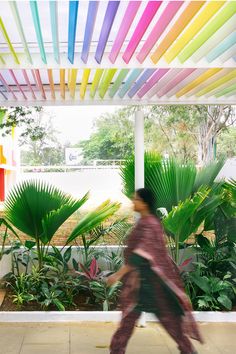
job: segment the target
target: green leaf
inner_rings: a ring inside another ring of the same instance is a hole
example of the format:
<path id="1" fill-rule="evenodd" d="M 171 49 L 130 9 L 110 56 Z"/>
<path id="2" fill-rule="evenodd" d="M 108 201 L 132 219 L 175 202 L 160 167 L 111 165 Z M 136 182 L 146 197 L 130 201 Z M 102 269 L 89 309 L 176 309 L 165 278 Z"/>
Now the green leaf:
<path id="1" fill-rule="evenodd" d="M 62 302 L 57 299 L 53 299 L 53 303 L 55 304 L 59 311 L 65 311 L 65 308 L 64 305 L 61 303 Z"/>
<path id="2" fill-rule="evenodd" d="M 231 219 L 226 221 L 227 227 L 227 237 L 229 241 L 236 243 L 236 217 L 232 218 Z"/>
<path id="3" fill-rule="evenodd" d="M 212 186 L 213 183 L 216 177 L 217 177 L 225 162 L 225 161 L 226 160 L 222 159 L 218 161 L 214 161 L 203 167 L 198 171 L 194 185 L 193 190 L 193 192 L 195 192 L 202 186 Z"/>
<path id="4" fill-rule="evenodd" d="M 179 203 L 178 206 L 173 208 L 172 210 L 164 220 L 163 222 L 165 229 L 174 234 L 179 236 L 179 241 L 182 242 L 192 233 L 195 232 L 203 220 L 200 218 L 194 218 L 198 209 L 207 197 L 210 191 L 207 187 L 202 187 L 193 197 L 192 199 L 188 198 L 183 202 Z"/>
<path id="5" fill-rule="evenodd" d="M 25 247 L 29 250 L 31 250 L 36 244 L 36 242 L 28 240 L 26 240 L 25 243 Z"/>
<path id="6" fill-rule="evenodd" d="M 198 306 L 200 309 L 204 308 L 208 308 L 208 302 L 203 299 L 198 299 Z"/>
<path id="7" fill-rule="evenodd" d="M 119 282 L 115 284 L 110 287 L 108 291 L 108 296 L 111 297 L 118 291 L 121 285 L 121 283 Z"/>
<path id="8" fill-rule="evenodd" d="M 202 276 L 202 277 L 199 275 L 195 273 L 192 277 L 191 275 L 191 280 L 202 290 L 207 294 L 209 294 L 211 291 L 211 287 L 209 281 L 209 280 L 206 276 Z"/>
<path id="9" fill-rule="evenodd" d="M 70 246 L 65 252 L 63 255 L 63 258 L 66 263 L 68 263 L 71 257 L 72 247 Z"/>
<path id="10" fill-rule="evenodd" d="M 54 253 L 52 253 L 53 256 L 63 263 L 63 257 L 61 253 L 57 247 L 53 246 L 52 246 Z"/>
<path id="11" fill-rule="evenodd" d="M 155 208 L 164 208 L 169 212 L 182 201 L 183 202 L 188 198 L 189 198 L 203 185 L 210 187 L 212 186 L 215 179 L 222 167 L 224 162 L 223 160 L 209 164 L 198 172 L 194 164 L 190 163 L 183 163 L 175 159 L 162 160 L 161 156 L 155 153 L 146 152 L 144 157 L 145 173 L 145 187 L 149 188 L 155 194 L 156 200 Z M 124 194 L 130 198 L 131 198 L 134 192 L 134 156 L 132 156 L 126 160 L 125 164 L 121 169 L 121 176 L 124 186 Z"/>
<path id="12" fill-rule="evenodd" d="M 79 271 L 79 266 L 77 261 L 73 258 L 72 261 L 73 267 L 75 271 Z"/>
<path id="13" fill-rule="evenodd" d="M 107 200 L 94 210 L 88 213 L 82 218 L 74 229 L 69 236 L 66 242 L 66 246 L 67 245 L 73 241 L 79 236 L 84 235 L 82 234 L 87 233 L 99 225 L 105 220 L 109 217 L 113 215 L 119 208 L 120 204 L 116 203 L 112 203 L 108 200 Z"/>
<path id="14" fill-rule="evenodd" d="M 76 200 L 61 191 L 57 188 L 43 181 L 35 180 L 28 180 L 30 181 L 25 181 L 14 187 L 9 194 L 5 202 L 5 212 L 6 220 L 14 225 L 18 229 L 36 240 L 40 240 L 42 243 L 47 244 L 60 226 L 64 223 L 65 220 L 84 204 L 88 197 L 87 193 L 81 200 Z"/>
<path id="15" fill-rule="evenodd" d="M 231 310 L 232 308 L 232 302 L 227 295 L 220 295 L 217 299 L 219 303 L 225 307 L 226 309 Z"/>
<path id="16" fill-rule="evenodd" d="M 106 299 L 103 303 L 103 311 L 108 311 L 109 309 L 109 304 L 107 300 Z"/>

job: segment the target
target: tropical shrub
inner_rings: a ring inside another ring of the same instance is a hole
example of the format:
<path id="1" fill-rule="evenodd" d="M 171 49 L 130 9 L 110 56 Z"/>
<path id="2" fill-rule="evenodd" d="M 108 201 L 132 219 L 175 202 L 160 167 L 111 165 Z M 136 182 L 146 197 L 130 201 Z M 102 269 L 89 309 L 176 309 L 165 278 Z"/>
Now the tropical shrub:
<path id="1" fill-rule="evenodd" d="M 174 158 L 166 159 L 162 159 L 160 155 L 153 152 L 146 152 L 144 161 L 145 175 L 145 187 L 146 187 L 153 191 L 156 198 L 156 209 L 165 208 L 169 213 L 175 205 L 176 207 L 179 202 L 184 202 L 187 198 L 191 198 L 196 191 L 203 185 L 211 187 L 216 177 L 220 171 L 224 163 L 224 160 L 213 162 L 197 171 L 195 164 L 189 163 L 183 163 Z M 125 195 L 130 198 L 133 194 L 135 190 L 134 181 L 134 177 L 135 165 L 134 156 L 133 156 L 126 160 L 124 166 L 121 167 L 121 175 L 123 182 L 123 190 Z"/>
<path id="2" fill-rule="evenodd" d="M 82 285 L 83 289 L 88 291 L 90 296 L 88 298 L 90 302 L 94 302 L 100 306 L 105 312 L 111 309 L 117 299 L 121 283 L 117 283 L 112 286 L 107 286 L 106 282 L 104 282 L 104 277 L 111 273 L 110 271 L 101 271 L 98 266 L 97 259 L 93 258 L 88 268 L 86 268 L 81 262 L 79 265 L 82 271 L 76 271 L 82 278 Z"/>
<path id="3" fill-rule="evenodd" d="M 185 273 L 183 276 L 185 283 L 185 287 L 188 294 L 195 310 L 209 310 L 213 311 L 218 310 L 231 310 L 236 298 L 236 286 L 235 279 L 233 279 L 233 275 L 229 272 L 224 273 L 223 277 L 221 278 L 213 274 L 209 274 L 208 268 L 205 264 L 200 262 L 194 263 L 196 269 L 194 271 Z"/>
<path id="4" fill-rule="evenodd" d="M 196 233 L 199 227 L 202 226 L 202 231 L 214 230 L 215 239 L 214 240 L 216 247 L 223 246 L 221 247 L 229 246 L 233 248 L 236 241 L 236 209 L 234 200 L 235 186 L 234 180 L 229 182 L 216 184 L 210 189 L 206 187 L 200 187 L 199 191 L 195 193 L 193 197 L 179 203 L 178 206 L 174 207 L 168 215 L 163 218 L 163 223 L 166 230 L 174 236 L 176 252 L 176 259 L 178 262 L 178 254 L 179 242 L 183 242 L 192 234 Z M 207 239 L 203 245 L 204 245 L 207 250 Z M 208 247 L 208 250 L 213 248 Z M 198 240 L 202 241 L 199 237 Z"/>
<path id="5" fill-rule="evenodd" d="M 197 257 L 197 262 L 193 262 L 194 270 L 191 272 L 186 272 L 183 276 L 187 291 L 193 303 L 195 309 L 215 310 L 224 309 L 231 310 L 236 303 L 236 237 L 236 207 L 235 198 L 236 194 L 235 181 L 231 180 L 219 186 L 217 193 L 221 196 L 221 203 L 215 208 L 214 213 L 209 214 L 209 218 L 205 220 L 203 231 L 196 235 L 196 246 L 195 250 Z M 214 235 L 211 240 L 204 236 L 204 229 L 214 230 Z"/>
<path id="6" fill-rule="evenodd" d="M 118 219 L 111 223 L 105 225 L 102 223 L 93 229 L 89 232 L 81 235 L 82 247 L 77 248 L 79 254 L 77 255 L 82 259 L 81 263 L 86 266 L 90 266 L 89 265 L 94 257 L 97 259 L 101 256 L 106 258 L 108 261 L 108 255 L 103 251 L 97 250 L 94 246 L 98 244 L 99 241 L 103 240 L 104 237 L 108 235 L 110 239 L 115 239 L 115 243 L 122 244 L 127 234 L 131 227 L 131 224 L 127 222 L 126 218 L 119 219 Z M 74 269 L 78 271 L 78 264 L 76 260 L 73 260 Z"/>
<path id="7" fill-rule="evenodd" d="M 69 307 L 70 308 L 74 306 L 74 298 L 80 293 L 81 287 L 80 279 L 74 273 L 70 271 L 68 264 L 71 258 L 71 246 L 63 253 L 59 251 L 56 247 L 52 247 L 45 257 L 43 267 L 39 269 L 38 264 L 33 265 L 27 274 L 27 267 L 25 267 L 25 272 L 16 271 L 16 274 L 12 273 L 7 276 L 7 285 L 11 290 L 14 301 L 18 307 L 21 307 L 32 302 L 41 306 L 45 310 L 51 306 L 55 307 L 59 310 L 64 310 Z M 16 259 L 17 264 L 21 263 L 23 265 L 20 258 Z"/>
<path id="8" fill-rule="evenodd" d="M 116 302 L 117 299 L 119 295 L 119 292 L 121 285 L 119 282 L 111 286 L 107 286 L 107 284 L 101 281 L 92 281 L 89 283 L 89 287 L 91 294 L 94 298 L 96 303 L 100 305 L 102 307 L 103 311 L 107 311 L 112 309 L 112 307 Z"/>
<path id="9" fill-rule="evenodd" d="M 40 269 L 43 267 L 44 261 L 48 251 L 49 246 L 55 233 L 64 222 L 88 200 L 88 193 L 84 195 L 81 199 L 77 200 L 66 194 L 55 187 L 44 182 L 31 180 L 23 182 L 12 189 L 5 202 L 5 215 L 6 221 L 10 223 L 19 230 L 26 234 L 32 239 L 31 243 L 32 247 L 36 246 L 37 261 Z M 98 226 L 106 219 L 118 210 L 119 204 L 106 201 L 99 206 L 99 207 L 83 216 L 69 236 L 66 244 L 73 242 L 77 237 L 86 233 Z"/>

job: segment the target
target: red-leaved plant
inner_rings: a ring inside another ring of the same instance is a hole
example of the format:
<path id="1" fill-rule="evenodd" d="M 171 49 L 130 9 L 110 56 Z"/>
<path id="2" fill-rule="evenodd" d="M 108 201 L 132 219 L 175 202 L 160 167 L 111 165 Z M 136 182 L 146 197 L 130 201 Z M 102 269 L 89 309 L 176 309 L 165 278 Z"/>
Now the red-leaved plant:
<path id="1" fill-rule="evenodd" d="M 192 260 L 192 257 L 190 257 L 188 258 L 182 262 L 179 266 L 179 267 L 182 272 L 182 269 L 188 265 L 189 265 Z"/>
<path id="2" fill-rule="evenodd" d="M 80 267 L 81 268 L 83 272 L 77 271 L 75 272 L 85 277 L 89 280 L 96 280 L 98 279 L 98 275 L 100 271 L 99 269 L 97 260 L 94 258 L 93 258 L 89 267 L 90 268 L 86 268 L 83 264 L 79 263 Z"/>

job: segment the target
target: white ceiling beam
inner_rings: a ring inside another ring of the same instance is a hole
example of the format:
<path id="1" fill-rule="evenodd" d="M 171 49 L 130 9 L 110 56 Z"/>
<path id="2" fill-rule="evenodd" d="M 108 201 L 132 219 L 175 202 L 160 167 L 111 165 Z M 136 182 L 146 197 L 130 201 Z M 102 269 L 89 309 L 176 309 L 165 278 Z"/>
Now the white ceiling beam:
<path id="1" fill-rule="evenodd" d="M 107 99 L 102 100 L 96 99 L 92 100 L 86 99 L 82 100 L 74 99 L 68 99 L 64 100 L 60 99 L 53 100 L 49 98 L 50 99 L 45 100 L 41 99 L 33 100 L 10 100 L 6 101 L 0 97 L 0 105 L 5 107 L 14 106 L 14 107 L 19 106 L 82 106 L 105 105 L 123 105 L 127 106 L 136 105 L 167 105 L 171 104 L 178 105 L 196 105 L 194 104 L 203 105 L 223 105 L 227 104 L 232 105 L 236 105 L 236 94 L 230 97 L 218 98 L 214 97 L 194 99 L 193 97 L 189 98 L 178 99 L 174 97 L 169 98 L 165 96 L 160 99 L 154 98 L 149 100 L 147 99 L 138 100 L 122 99 L 124 100 L 116 99 L 111 100 Z"/>

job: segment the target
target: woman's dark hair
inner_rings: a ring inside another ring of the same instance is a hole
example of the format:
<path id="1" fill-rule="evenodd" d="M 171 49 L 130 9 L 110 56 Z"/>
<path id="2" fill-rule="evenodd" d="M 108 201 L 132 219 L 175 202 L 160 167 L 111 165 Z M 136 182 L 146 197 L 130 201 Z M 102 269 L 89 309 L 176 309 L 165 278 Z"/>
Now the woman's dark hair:
<path id="1" fill-rule="evenodd" d="M 137 190 L 136 189 L 136 194 L 141 198 L 143 202 L 147 204 L 151 213 L 155 215 L 156 215 L 156 205 L 155 207 L 156 202 L 155 197 L 152 191 L 146 188 L 141 188 Z"/>

